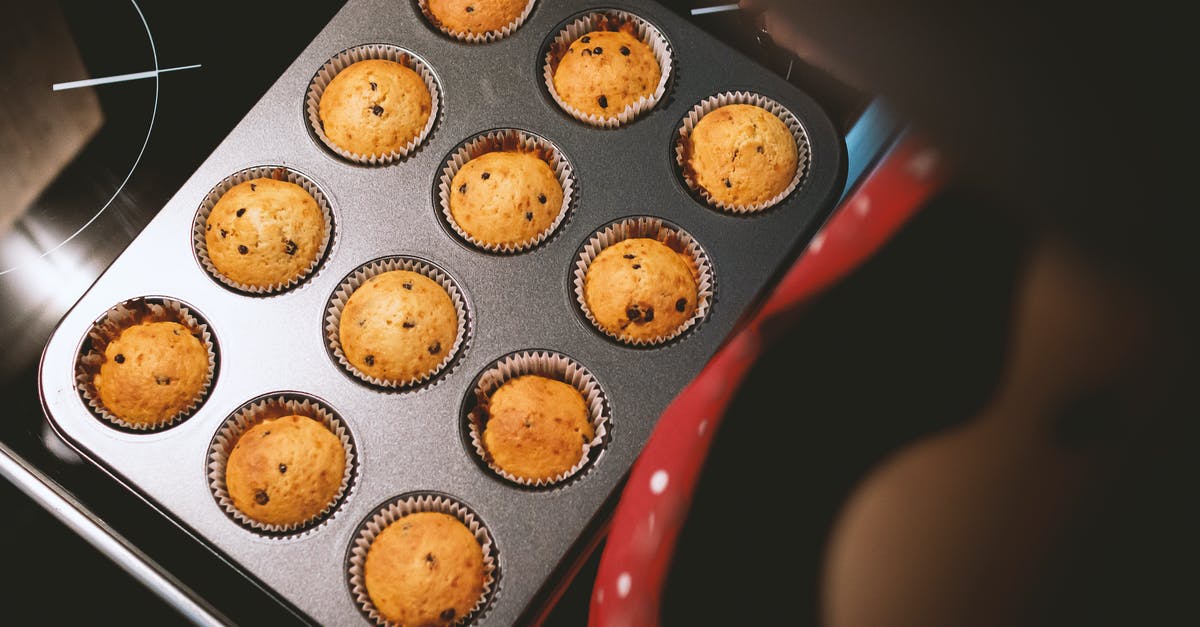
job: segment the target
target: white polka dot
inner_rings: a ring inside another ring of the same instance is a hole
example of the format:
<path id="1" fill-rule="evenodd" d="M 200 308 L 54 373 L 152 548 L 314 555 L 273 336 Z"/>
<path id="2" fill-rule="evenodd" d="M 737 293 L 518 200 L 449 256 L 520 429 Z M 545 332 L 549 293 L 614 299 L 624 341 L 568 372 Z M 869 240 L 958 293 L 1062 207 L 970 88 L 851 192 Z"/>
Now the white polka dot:
<path id="1" fill-rule="evenodd" d="M 618 577 L 616 581 L 617 593 L 620 598 L 626 598 L 631 588 L 631 577 L 628 572 L 623 572 Z"/>
<path id="2" fill-rule="evenodd" d="M 860 216 L 863 216 L 867 215 L 871 208 L 871 202 L 869 197 L 865 195 L 860 195 L 854 202 L 853 210 Z"/>
<path id="3" fill-rule="evenodd" d="M 813 237 L 809 245 L 809 250 L 813 253 L 819 253 L 823 247 L 825 240 L 825 234 L 823 230 Z"/>
<path id="4" fill-rule="evenodd" d="M 656 470 L 650 478 L 650 488 L 653 494 L 660 494 L 664 492 L 669 482 L 669 476 L 667 472 L 663 470 Z"/>
<path id="5" fill-rule="evenodd" d="M 940 157 L 936 150 L 930 149 L 925 149 L 910 158 L 906 165 L 907 171 L 912 175 L 920 179 L 924 179 L 931 175 L 937 167 Z"/>
<path id="6" fill-rule="evenodd" d="M 605 589 L 601 588 L 597 590 L 596 596 L 596 600 L 598 604 L 602 604 L 604 601 L 604 590 Z"/>
<path id="7" fill-rule="evenodd" d="M 697 430 L 699 436 L 703 436 L 706 432 L 708 421 L 705 419 L 700 422 Z"/>

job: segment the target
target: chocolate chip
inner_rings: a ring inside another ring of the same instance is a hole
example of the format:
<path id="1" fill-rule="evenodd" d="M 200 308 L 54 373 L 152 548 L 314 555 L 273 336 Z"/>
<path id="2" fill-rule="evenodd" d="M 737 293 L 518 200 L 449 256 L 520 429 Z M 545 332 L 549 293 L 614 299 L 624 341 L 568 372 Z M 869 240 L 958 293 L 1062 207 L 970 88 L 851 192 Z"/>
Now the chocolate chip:
<path id="1" fill-rule="evenodd" d="M 377 89 L 377 83 L 373 82 L 374 81 L 369 81 L 369 84 L 372 91 L 376 91 Z"/>
<path id="2" fill-rule="evenodd" d="M 287 240 L 285 246 L 285 250 L 286 254 L 290 255 L 294 255 L 294 254 L 298 248 L 297 244 L 291 240 Z"/>
<path id="3" fill-rule="evenodd" d="M 431 553 L 427 553 L 425 557 L 425 562 L 432 565 L 436 565 L 437 560 L 435 556 Z"/>
<path id="4" fill-rule="evenodd" d="M 222 228 L 219 232 L 221 238 L 225 238 L 227 235 L 227 231 L 223 229 Z"/>
<path id="5" fill-rule="evenodd" d="M 414 328 L 415 326 L 415 322 L 405 320 L 402 324 L 402 328 Z"/>
<path id="6" fill-rule="evenodd" d="M 256 191 L 257 185 L 253 183 L 251 185 L 250 183 L 251 192 Z"/>
<path id="7" fill-rule="evenodd" d="M 263 490 L 257 490 L 255 493 L 254 498 L 257 504 L 262 505 L 266 505 L 270 499 L 267 493 Z"/>
<path id="8" fill-rule="evenodd" d="M 624 56 L 629 56 L 631 52 L 629 48 L 628 47 L 623 45 L 619 48 L 619 52 Z"/>
<path id="9" fill-rule="evenodd" d="M 465 194 L 467 192 L 468 186 L 468 185 L 464 183 L 464 184 L 460 185 L 459 190 L 458 188 L 459 193 Z"/>
<path id="10" fill-rule="evenodd" d="M 636 321 L 641 319 L 642 313 L 637 305 L 634 304 L 627 307 L 626 314 L 628 318 L 632 321 Z"/>
<path id="11" fill-rule="evenodd" d="M 246 211 L 246 209 L 244 208 L 239 208 L 236 213 L 237 218 L 238 217 L 242 217 Z"/>
<path id="12" fill-rule="evenodd" d="M 381 116 L 384 111 L 383 107 L 377 104 L 372 107 L 372 113 L 377 116 Z"/>
<path id="13" fill-rule="evenodd" d="M 239 245 L 238 248 L 238 252 L 243 255 L 248 254 L 249 251 L 246 245 Z"/>
<path id="14" fill-rule="evenodd" d="M 481 179 L 483 180 L 487 180 L 491 177 L 489 172 L 483 172 L 481 175 Z"/>
<path id="15" fill-rule="evenodd" d="M 687 298 L 681 298 L 676 301 L 675 305 L 675 309 L 679 312 L 684 312 L 686 308 L 687 304 Z"/>
<path id="16" fill-rule="evenodd" d="M 211 224 L 207 224 L 206 227 L 206 231 L 210 231 L 212 230 L 212 226 Z"/>
<path id="17" fill-rule="evenodd" d="M 358 322 L 358 326 L 363 327 L 365 327 L 365 319 L 360 319 Z"/>
<path id="18" fill-rule="evenodd" d="M 373 355 L 368 355 L 364 358 L 364 362 L 365 362 L 367 366 L 373 366 L 375 362 L 375 359 Z"/>
<path id="19" fill-rule="evenodd" d="M 547 198 L 545 194 L 539 194 L 538 199 L 539 203 L 542 204 L 546 204 L 547 200 Z"/>
<path id="20" fill-rule="evenodd" d="M 593 54 L 591 50 L 586 48 L 581 51 L 581 56 L 592 56 Z"/>
<path id="21" fill-rule="evenodd" d="M 474 11 L 474 7 L 472 6 L 467 6 L 465 10 L 466 10 L 467 13 L 470 13 Z"/>
<path id="22" fill-rule="evenodd" d="M 114 356 L 114 361 L 119 364 L 124 363 L 125 359 L 124 355 L 122 354 L 118 354 Z"/>
<path id="23" fill-rule="evenodd" d="M 402 287 L 407 290 L 412 290 L 414 285 L 410 282 L 406 282 L 402 284 Z"/>
<path id="24" fill-rule="evenodd" d="M 625 254 L 622 256 L 626 259 L 633 259 L 637 256 L 633 254 Z"/>
<path id="25" fill-rule="evenodd" d="M 591 39 L 590 36 L 585 36 L 581 38 L 581 42 L 584 43 L 590 43 Z"/>
<path id="26" fill-rule="evenodd" d="M 641 265 L 639 264 L 634 264 L 633 263 L 632 268 L 636 270 L 641 268 Z"/>
<path id="27" fill-rule="evenodd" d="M 759 153 L 763 153 L 764 151 L 764 147 L 760 145 L 756 147 L 756 152 Z"/>
<path id="28" fill-rule="evenodd" d="M 170 376 L 155 376 L 156 384 L 161 385 L 166 385 L 170 384 L 171 380 Z"/>
<path id="29" fill-rule="evenodd" d="M 602 95 L 597 98 L 598 103 L 601 108 L 607 108 L 608 104 L 607 99 L 605 95 Z"/>
<path id="30" fill-rule="evenodd" d="M 280 474 L 283 474 L 287 472 L 287 468 L 286 464 L 285 464 L 280 463 L 278 467 Z"/>
<path id="31" fill-rule="evenodd" d="M 440 353 L 442 349 L 439 341 L 436 341 L 428 347 L 428 352 L 431 354 L 436 354 Z"/>
<path id="32" fill-rule="evenodd" d="M 533 220 L 533 213 L 531 212 L 526 212 L 525 214 L 525 218 L 528 222 Z"/>
<path id="33" fill-rule="evenodd" d="M 448 608 L 442 612 L 439 616 L 440 619 L 444 621 L 449 621 L 455 618 L 456 612 L 455 608 Z"/>
<path id="34" fill-rule="evenodd" d="M 602 54 L 603 52 L 603 48 L 598 46 L 593 49 L 593 53 L 597 55 Z"/>
<path id="35" fill-rule="evenodd" d="M 173 335 L 178 336 L 180 335 L 180 333 L 178 329 L 172 329 Z"/>
<path id="36" fill-rule="evenodd" d="M 653 321 L 654 317 L 654 308 L 650 307 L 646 309 L 644 316 L 644 322 L 649 322 Z"/>
<path id="37" fill-rule="evenodd" d="M 727 178 L 723 180 L 725 187 L 730 188 L 732 187 L 731 181 Z"/>

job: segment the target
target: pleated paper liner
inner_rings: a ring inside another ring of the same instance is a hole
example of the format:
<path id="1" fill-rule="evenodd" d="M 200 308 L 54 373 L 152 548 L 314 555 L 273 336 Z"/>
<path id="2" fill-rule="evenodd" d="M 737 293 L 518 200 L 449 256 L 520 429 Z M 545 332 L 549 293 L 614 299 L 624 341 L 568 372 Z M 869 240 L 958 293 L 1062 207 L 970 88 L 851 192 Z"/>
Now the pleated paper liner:
<path id="1" fill-rule="evenodd" d="M 207 462 L 209 486 L 215 500 L 230 517 L 246 528 L 266 535 L 294 537 L 314 531 L 330 518 L 349 494 L 356 471 L 356 458 L 354 444 L 350 431 L 342 419 L 324 402 L 305 394 L 282 392 L 256 398 L 239 408 L 224 421 L 211 442 Z M 226 487 L 226 469 L 229 457 L 241 436 L 252 428 L 267 420 L 298 414 L 320 422 L 341 441 L 345 452 L 345 465 L 339 490 L 324 509 L 307 520 L 288 525 L 276 525 L 260 522 L 248 516 L 236 507 Z"/>
<path id="2" fill-rule="evenodd" d="M 207 194 L 195 216 L 192 229 L 192 241 L 197 259 L 208 274 L 222 284 L 236 291 L 251 295 L 264 296 L 280 293 L 293 288 L 313 275 L 325 258 L 334 237 L 334 221 L 331 207 L 327 196 L 317 184 L 307 176 L 289 167 L 267 165 L 243 169 L 225 178 Z M 206 223 L 213 209 L 222 196 L 238 184 L 260 178 L 265 178 L 297 184 L 316 200 L 324 218 L 324 236 L 322 244 L 312 262 L 304 272 L 285 281 L 267 286 L 253 286 L 235 281 L 221 272 L 210 259 L 206 239 Z"/>
<path id="3" fill-rule="evenodd" d="M 305 115 L 311 130 L 326 147 L 342 158 L 355 163 L 370 165 L 386 165 L 405 158 L 424 142 L 436 124 L 440 112 L 441 90 L 430 66 L 423 60 L 410 51 L 391 44 L 376 43 L 351 47 L 330 58 L 314 75 L 309 84 L 305 98 Z M 431 110 L 425 125 L 418 135 L 398 150 L 383 154 L 362 155 L 340 148 L 325 134 L 319 111 L 320 100 L 328 84 L 340 72 L 354 63 L 372 59 L 379 59 L 397 62 L 417 72 L 423 80 L 431 96 Z"/>
<path id="4" fill-rule="evenodd" d="M 694 106 L 684 118 L 679 129 L 675 147 L 676 161 L 685 182 L 691 190 L 710 206 L 729 213 L 746 214 L 762 211 L 778 204 L 788 197 L 803 181 L 808 171 L 811 158 L 811 150 L 807 136 L 798 118 L 783 105 L 769 98 L 755 93 L 738 91 L 721 93 L 703 100 Z M 798 160 L 795 174 L 785 189 L 766 201 L 747 205 L 733 205 L 716 199 L 697 182 L 690 165 L 691 147 L 690 135 L 696 124 L 707 114 L 721 107 L 733 104 L 744 104 L 758 106 L 776 116 L 787 126 L 796 143 Z"/>
<path id="5" fill-rule="evenodd" d="M 362 265 L 345 278 L 334 291 L 326 307 L 325 328 L 328 349 L 341 367 L 362 381 L 378 387 L 397 390 L 416 386 L 429 381 L 445 370 L 465 346 L 468 334 L 468 308 L 463 294 L 453 279 L 444 271 L 432 263 L 412 257 L 396 256 L 376 260 Z M 458 321 L 455 342 L 438 366 L 429 372 L 410 380 L 394 381 L 376 378 L 361 371 L 351 364 L 345 355 L 340 342 L 340 322 L 342 312 L 351 295 L 368 280 L 383 273 L 396 270 L 412 271 L 427 277 L 445 289 L 456 309 Z"/>
<path id="6" fill-rule="evenodd" d="M 125 301 L 113 307 L 94 322 L 81 346 L 75 367 L 76 386 L 82 400 L 94 416 L 122 429 L 137 432 L 160 431 L 177 424 L 194 414 L 208 397 L 218 366 L 218 348 L 205 320 L 181 301 L 164 297 L 141 297 Z M 188 407 L 155 423 L 133 423 L 122 419 L 109 411 L 103 404 L 93 382 L 106 358 L 104 354 L 107 345 L 118 338 L 124 330 L 144 322 L 176 322 L 188 328 L 201 342 L 207 351 L 208 366 L 204 382 L 195 398 Z"/>
<path id="7" fill-rule="evenodd" d="M 474 33 L 454 30 L 445 24 L 430 11 L 428 0 L 417 0 L 418 6 L 424 15 L 433 26 L 450 37 L 466 43 L 478 44 L 489 43 L 500 40 L 510 35 L 523 25 L 536 4 L 536 0 L 528 0 L 522 12 L 508 24 L 498 29 L 479 33 Z"/>
<path id="8" fill-rule="evenodd" d="M 701 322 L 706 316 L 710 308 L 715 284 L 712 267 L 707 254 L 695 239 L 683 229 L 666 223 L 661 219 L 649 217 L 635 217 L 618 221 L 595 233 L 583 247 L 575 263 L 573 284 L 577 302 L 583 314 L 596 329 L 618 342 L 639 347 L 657 346 L 671 341 Z M 690 256 L 693 274 L 697 282 L 697 305 L 692 316 L 668 335 L 647 339 L 637 338 L 611 331 L 603 327 L 594 317 L 586 301 L 584 290 L 585 277 L 592 262 L 602 250 L 619 242 L 630 238 L 651 238 L 663 243 L 676 252 Z"/>
<path id="9" fill-rule="evenodd" d="M 467 527 L 479 543 L 483 552 L 484 574 L 483 590 L 479 600 L 471 611 L 457 620 L 454 624 L 461 625 L 472 623 L 483 617 L 496 591 L 500 573 L 497 553 L 490 532 L 479 517 L 465 504 L 452 497 L 434 493 L 421 492 L 402 495 L 386 503 L 361 524 L 352 541 L 348 556 L 348 582 L 351 594 L 363 615 L 378 625 L 390 626 L 395 624 L 386 620 L 378 611 L 371 600 L 366 588 L 364 569 L 367 554 L 373 541 L 389 525 L 409 514 L 424 512 L 438 512 L 454 516 Z"/>
<path id="10" fill-rule="evenodd" d="M 543 68 L 544 83 L 552 99 L 566 112 L 574 118 L 589 125 L 606 128 L 616 128 L 629 122 L 655 107 L 666 93 L 673 71 L 673 55 L 670 43 L 659 29 L 644 19 L 632 13 L 616 10 L 602 10 L 589 13 L 575 20 L 562 29 L 551 43 L 546 53 Z M 587 33 L 600 30 L 617 31 L 623 28 L 630 29 L 630 34 L 647 44 L 658 61 L 660 72 L 659 82 L 653 91 L 609 118 L 588 114 L 567 104 L 558 93 L 554 85 L 554 75 L 560 61 L 573 42 Z"/>
<path id="11" fill-rule="evenodd" d="M 499 129 L 483 133 L 468 140 L 459 146 L 446 161 L 438 179 L 437 194 L 442 217 L 457 234 L 472 245 L 488 252 L 509 254 L 526 251 L 542 243 L 552 235 L 566 217 L 573 201 L 576 184 L 573 169 L 563 154 L 554 144 L 535 134 L 517 129 Z M 514 244 L 495 244 L 482 241 L 467 233 L 455 220 L 450 209 L 450 186 L 454 177 L 467 162 L 485 154 L 497 151 L 513 151 L 534 153 L 548 164 L 555 173 L 563 192 L 563 201 L 558 215 L 548 227 L 531 239 Z"/>
<path id="12" fill-rule="evenodd" d="M 467 414 L 468 431 L 475 452 L 489 469 L 505 479 L 522 486 L 539 487 L 557 485 L 577 475 L 592 462 L 609 438 L 610 415 L 607 401 L 599 383 L 591 372 L 574 360 L 557 352 L 540 350 L 521 352 L 509 355 L 492 364 L 480 375 L 471 394 L 475 400 L 475 405 Z M 504 384 L 513 379 L 526 375 L 536 375 L 567 383 L 579 391 L 588 409 L 590 422 L 594 430 L 594 437 L 583 445 L 579 461 L 569 469 L 552 478 L 533 480 L 517 477 L 496 464 L 484 444 L 483 435 L 488 417 L 487 410 L 491 395 Z"/>

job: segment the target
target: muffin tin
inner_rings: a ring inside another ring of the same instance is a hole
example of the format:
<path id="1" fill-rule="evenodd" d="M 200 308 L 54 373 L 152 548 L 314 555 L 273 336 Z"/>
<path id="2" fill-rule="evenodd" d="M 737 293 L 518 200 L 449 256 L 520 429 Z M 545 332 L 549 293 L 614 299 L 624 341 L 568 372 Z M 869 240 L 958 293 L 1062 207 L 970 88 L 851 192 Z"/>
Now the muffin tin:
<path id="1" fill-rule="evenodd" d="M 151 222 L 61 321 L 44 351 L 38 380 L 45 412 L 54 429 L 85 456 L 302 615 L 320 624 L 366 624 L 369 620 L 352 592 L 350 569 L 356 539 L 367 520 L 402 495 L 440 495 L 471 509 L 491 539 L 498 577 L 476 622 L 507 625 L 522 620 L 584 545 L 666 406 L 701 369 L 772 280 L 820 225 L 836 199 L 846 172 L 843 143 L 830 121 L 810 97 L 656 3 L 538 2 L 524 25 L 503 40 L 481 44 L 459 43 L 429 24 L 411 0 L 351 0 L 313 41 Z M 210 443 L 229 417 L 253 399 L 280 396 L 310 396 L 337 414 L 354 437 L 354 481 L 333 511 L 305 534 L 263 534 L 234 520 L 213 497 L 208 478 Z M 539 350 L 561 353 L 586 368 L 603 389 L 609 418 L 605 443 L 575 478 L 545 487 L 519 486 L 490 471 L 474 449 L 465 420 L 478 376 L 508 354 Z M 196 412 L 167 428 L 143 433 L 122 430 L 91 413 L 76 388 L 75 364 L 93 323 L 116 304 L 144 297 L 178 298 L 205 320 L 218 347 L 217 378 Z M 461 290 L 470 323 L 469 339 L 437 377 L 394 390 L 368 385 L 341 368 L 326 343 L 326 308 L 342 280 L 365 263 L 395 255 L 424 261 L 444 270 Z M 206 272 L 193 250 L 193 222 L 209 191 L 232 174 L 257 166 L 284 166 L 310 179 L 328 198 L 336 235 L 312 276 L 285 292 L 260 296 L 231 289 Z M 589 324 L 575 299 L 573 273 L 582 247 L 606 226 L 634 216 L 649 216 L 686 230 L 702 247 L 712 265 L 712 300 L 704 318 L 670 342 L 645 348 L 618 343 Z M 460 239 L 439 213 L 438 180 L 447 158 L 465 140 L 492 129 L 521 129 L 545 138 L 561 150 L 575 171 L 574 201 L 564 219 L 547 239 L 519 254 L 490 254 Z M 774 208 L 742 217 L 711 208 L 687 190 L 675 161 L 675 138 L 685 116 L 699 102 L 725 91 L 756 92 L 782 104 L 801 121 L 811 155 L 801 185 Z M 305 113 L 305 94 L 316 71 L 341 51 L 377 42 L 412 50 L 429 66 L 440 88 L 440 114 L 427 138 L 406 157 L 386 165 L 358 165 L 338 156 L 312 135 Z M 546 49 L 564 26 L 598 8 L 630 11 L 658 27 L 673 46 L 674 70 L 665 95 L 655 108 L 614 130 L 591 127 L 563 113 L 546 91 L 541 71 Z"/>

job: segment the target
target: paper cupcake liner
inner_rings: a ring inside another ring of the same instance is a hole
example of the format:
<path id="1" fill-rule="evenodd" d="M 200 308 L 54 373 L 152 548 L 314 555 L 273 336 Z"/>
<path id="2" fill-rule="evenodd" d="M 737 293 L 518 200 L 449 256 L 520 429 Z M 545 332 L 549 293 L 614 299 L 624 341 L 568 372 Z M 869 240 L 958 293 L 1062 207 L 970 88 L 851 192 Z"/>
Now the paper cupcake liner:
<path id="1" fill-rule="evenodd" d="M 391 389 L 399 389 L 423 384 L 443 372 L 466 344 L 468 328 L 468 310 L 464 296 L 453 279 L 445 272 L 431 263 L 410 257 L 396 256 L 373 261 L 361 266 L 345 278 L 334 291 L 326 307 L 325 328 L 328 348 L 335 359 L 345 370 L 361 380 L 375 386 Z M 395 270 L 403 270 L 416 272 L 436 282 L 445 289 L 456 309 L 458 321 L 455 342 L 438 366 L 430 372 L 415 378 L 403 381 L 391 381 L 373 377 L 359 370 L 348 361 L 341 347 L 339 330 L 342 311 L 353 292 L 368 280 L 382 273 Z"/>
<path id="2" fill-rule="evenodd" d="M 575 20 L 562 29 L 552 42 L 547 50 L 543 67 L 544 82 L 552 99 L 565 111 L 575 119 L 590 125 L 605 128 L 616 128 L 629 122 L 656 106 L 665 95 L 673 70 L 673 53 L 670 43 L 659 29 L 641 17 L 625 11 L 613 10 L 604 10 L 589 13 Z M 554 74 L 559 62 L 573 41 L 590 32 L 598 30 L 616 30 L 625 23 L 631 24 L 634 30 L 632 34 L 649 46 L 660 66 L 660 81 L 652 93 L 629 105 L 613 117 L 603 117 L 585 113 L 567 104 L 559 95 L 554 85 Z"/>
<path id="3" fill-rule="evenodd" d="M 383 617 L 374 606 L 366 589 L 364 570 L 367 553 L 373 541 L 387 526 L 410 514 L 424 512 L 438 512 L 454 516 L 469 529 L 481 546 L 484 562 L 484 575 L 483 590 L 478 601 L 471 611 L 459 618 L 455 625 L 467 624 L 481 618 L 494 595 L 499 576 L 498 560 L 490 532 L 477 515 L 463 503 L 451 497 L 429 493 L 417 493 L 398 497 L 377 509 L 375 513 L 361 525 L 352 542 L 348 558 L 348 581 L 352 595 L 362 613 L 379 626 L 395 625 Z"/>
<path id="4" fill-rule="evenodd" d="M 487 132 L 470 139 L 459 146 L 446 161 L 439 177 L 437 193 L 442 216 L 453 230 L 462 238 L 477 248 L 494 253 L 516 253 L 528 250 L 542 243 L 553 234 L 566 217 L 574 197 L 575 181 L 573 169 L 561 151 L 552 143 L 536 134 L 516 129 L 500 129 Z M 557 177 L 563 192 L 563 201 L 558 215 L 548 227 L 531 239 L 517 244 L 494 244 L 481 241 L 464 231 L 454 218 L 450 209 L 450 186 L 454 177 L 467 162 L 484 154 L 502 150 L 534 152 L 549 164 Z"/>
<path id="5" fill-rule="evenodd" d="M 192 231 L 192 242 L 197 259 L 209 275 L 224 285 L 237 291 L 253 295 L 271 295 L 288 290 L 298 285 L 313 275 L 322 262 L 334 238 L 332 209 L 326 195 L 317 184 L 304 174 L 286 166 L 257 166 L 238 171 L 222 180 L 207 194 L 195 216 Z M 208 252 L 206 238 L 206 224 L 211 212 L 221 197 L 236 185 L 258 178 L 268 178 L 297 184 L 315 199 L 322 212 L 324 221 L 325 237 L 313 261 L 303 273 L 287 281 L 266 286 L 252 286 L 235 281 L 221 272 L 212 262 Z"/>
<path id="6" fill-rule="evenodd" d="M 175 425 L 194 414 L 208 397 L 216 372 L 218 357 L 216 345 L 207 323 L 180 301 L 163 297 L 142 297 L 125 301 L 111 308 L 93 324 L 76 360 L 75 373 L 76 387 L 84 403 L 95 416 L 124 429 L 141 432 L 159 431 Z M 208 369 L 199 393 L 188 407 L 157 423 L 149 424 L 131 423 L 112 414 L 102 403 L 92 381 L 105 361 L 104 352 L 108 344 L 118 338 L 123 330 L 143 322 L 177 322 L 189 328 L 202 342 L 208 354 Z"/>
<path id="7" fill-rule="evenodd" d="M 456 31 L 443 24 L 429 9 L 427 0 L 418 0 L 418 6 L 428 21 L 442 32 L 462 42 L 476 44 L 489 43 L 500 40 L 510 35 L 526 22 L 536 3 L 536 0 L 529 0 L 520 15 L 508 24 L 499 29 L 480 33 L 470 33 L 463 31 Z"/>
<path id="8" fill-rule="evenodd" d="M 657 218 L 639 217 L 625 219 L 612 224 L 593 235 L 583 247 L 576 261 L 574 272 L 574 289 L 577 302 L 582 312 L 592 325 L 610 338 L 626 344 L 637 346 L 654 346 L 668 342 L 681 335 L 704 319 L 710 307 L 713 294 L 714 282 L 712 267 L 707 254 L 690 234 Z M 592 262 L 603 249 L 629 238 L 649 238 L 658 240 L 677 252 L 689 254 L 692 259 L 692 268 L 697 280 L 697 305 L 693 315 L 670 334 L 662 337 L 647 339 L 636 338 L 605 329 L 594 317 L 586 301 L 584 290 L 585 277 Z"/>
<path id="9" fill-rule="evenodd" d="M 345 50 L 330 58 L 313 76 L 307 90 L 305 100 L 305 115 L 314 134 L 324 145 L 339 156 L 352 162 L 371 165 L 385 165 L 407 157 L 427 138 L 437 121 L 440 111 L 441 90 L 429 65 L 414 53 L 398 46 L 380 43 L 359 45 Z M 400 149 L 389 153 L 376 155 L 362 155 L 343 149 L 330 140 L 325 133 L 319 115 L 319 106 L 321 98 L 330 81 L 340 72 L 354 63 L 370 59 L 381 59 L 397 62 L 417 72 L 423 80 L 431 96 L 431 109 L 427 122 L 417 136 Z"/>
<path id="10" fill-rule="evenodd" d="M 213 497 L 226 513 L 243 526 L 256 531 L 291 536 L 312 531 L 328 520 L 347 495 L 354 477 L 356 460 L 353 439 L 344 422 L 321 401 L 303 394 L 281 393 L 261 397 L 242 406 L 225 420 L 211 442 L 207 463 L 209 484 Z M 229 456 L 242 435 L 250 429 L 266 420 L 290 415 L 299 415 L 314 419 L 321 423 L 339 438 L 345 450 L 345 467 L 340 487 L 326 508 L 306 521 L 288 525 L 272 525 L 252 519 L 235 506 L 226 486 L 226 468 Z"/>
<path id="11" fill-rule="evenodd" d="M 679 130 L 675 148 L 676 162 L 687 185 L 709 205 L 726 212 L 741 214 L 758 212 L 776 205 L 789 196 L 803 181 L 808 171 L 811 157 L 810 145 L 805 130 L 797 117 L 783 105 L 769 98 L 755 93 L 738 91 L 722 93 L 708 98 L 695 105 L 684 118 Z M 764 202 L 747 205 L 732 205 L 716 199 L 696 181 L 689 164 L 690 150 L 690 134 L 700 119 L 715 109 L 732 104 L 745 104 L 758 106 L 778 117 L 787 127 L 795 140 L 798 152 L 798 161 L 795 175 L 787 187 L 780 193 Z"/>
<path id="12" fill-rule="evenodd" d="M 593 451 L 599 451 L 608 440 L 609 411 L 605 396 L 598 381 L 586 368 L 567 356 L 552 351 L 525 351 L 507 356 L 492 365 L 479 376 L 472 393 L 477 405 L 467 414 L 468 428 L 475 451 L 491 470 L 505 479 L 523 486 L 542 487 L 561 483 L 583 470 L 594 458 Z M 524 375 L 537 375 L 570 384 L 578 390 L 587 404 L 591 424 L 594 430 L 594 438 L 583 446 L 580 460 L 568 470 L 550 479 L 533 480 L 517 477 L 495 464 L 483 441 L 483 432 L 486 426 L 486 411 L 491 395 L 506 382 Z"/>

